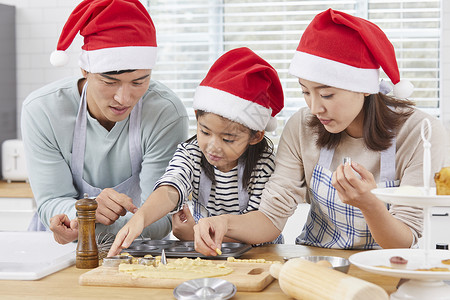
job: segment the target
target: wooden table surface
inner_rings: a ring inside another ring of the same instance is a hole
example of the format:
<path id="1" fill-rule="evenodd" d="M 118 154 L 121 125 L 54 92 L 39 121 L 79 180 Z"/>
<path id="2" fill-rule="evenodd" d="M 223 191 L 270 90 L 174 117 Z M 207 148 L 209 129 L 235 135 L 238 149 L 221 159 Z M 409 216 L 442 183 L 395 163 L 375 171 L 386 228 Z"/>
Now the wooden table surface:
<path id="1" fill-rule="evenodd" d="M 0 299 L 153 299 L 175 299 L 173 293 L 173 289 L 161 289 L 118 287 L 79 286 L 78 282 L 79 276 L 89 270 L 78 269 L 73 266 L 38 280 L 32 281 L 18 281 L 0 280 Z M 267 260 L 282 260 L 283 257 L 294 257 L 308 255 L 323 255 L 338 256 L 347 258 L 351 255 L 358 252 L 354 250 L 343 250 L 327 249 L 296 245 L 268 245 L 254 248 L 239 258 L 263 258 Z M 390 294 L 394 292 L 399 279 L 397 278 L 379 275 L 367 272 L 351 265 L 348 274 L 367 281 L 371 282 L 380 286 Z M 256 299 L 260 300 L 267 299 L 290 299 L 281 290 L 276 279 L 266 289 L 261 292 L 256 293 L 248 292 L 237 292 L 232 300 L 249 299 Z"/>
<path id="2" fill-rule="evenodd" d="M 0 197 L 9 198 L 32 198 L 34 197 L 29 183 L 25 182 L 14 182 L 8 183 L 5 181 L 1 180 L 0 183 Z"/>

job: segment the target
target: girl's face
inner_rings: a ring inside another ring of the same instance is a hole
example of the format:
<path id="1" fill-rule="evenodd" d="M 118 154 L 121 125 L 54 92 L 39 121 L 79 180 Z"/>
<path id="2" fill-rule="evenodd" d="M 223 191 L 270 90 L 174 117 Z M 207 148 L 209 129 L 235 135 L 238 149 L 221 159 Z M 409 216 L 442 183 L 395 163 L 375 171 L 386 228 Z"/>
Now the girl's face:
<path id="1" fill-rule="evenodd" d="M 209 163 L 213 165 L 221 171 L 226 172 L 237 166 L 238 160 L 250 145 L 257 144 L 264 137 L 264 132 L 260 131 L 252 135 L 250 129 L 241 124 L 229 120 L 213 113 L 204 113 L 197 116 L 197 138 L 199 146 Z"/>
<path id="2" fill-rule="evenodd" d="M 83 70 L 83 75 L 87 78 L 88 84 L 87 91 L 87 103 L 89 112 L 91 116 L 97 119 L 102 126 L 109 130 L 113 127 L 115 123 L 123 120 L 127 118 L 136 104 L 147 90 L 149 86 L 150 80 L 151 70 L 136 70 L 132 72 L 127 72 L 120 74 L 109 75 L 100 73 L 89 73 Z"/>
<path id="3" fill-rule="evenodd" d="M 364 97 L 370 94 L 359 93 L 333 87 L 302 79 L 298 79 L 307 104 L 311 111 L 320 121 L 328 132 L 333 133 L 338 133 L 345 131 L 351 136 L 357 138 L 362 137 L 363 129 L 364 112 L 363 111 Z"/>

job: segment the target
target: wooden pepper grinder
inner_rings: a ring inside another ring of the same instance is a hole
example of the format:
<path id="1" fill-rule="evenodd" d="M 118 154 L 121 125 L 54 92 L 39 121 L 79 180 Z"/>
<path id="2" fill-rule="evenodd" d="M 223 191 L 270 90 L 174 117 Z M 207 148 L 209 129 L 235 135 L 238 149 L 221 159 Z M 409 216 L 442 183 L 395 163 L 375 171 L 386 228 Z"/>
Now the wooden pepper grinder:
<path id="1" fill-rule="evenodd" d="M 77 211 L 78 221 L 78 241 L 76 253 L 76 267 L 82 269 L 89 269 L 98 267 L 99 263 L 98 249 L 95 237 L 95 212 L 98 205 L 94 198 L 89 198 L 87 194 L 85 194 L 83 199 L 76 201 L 75 206 Z"/>

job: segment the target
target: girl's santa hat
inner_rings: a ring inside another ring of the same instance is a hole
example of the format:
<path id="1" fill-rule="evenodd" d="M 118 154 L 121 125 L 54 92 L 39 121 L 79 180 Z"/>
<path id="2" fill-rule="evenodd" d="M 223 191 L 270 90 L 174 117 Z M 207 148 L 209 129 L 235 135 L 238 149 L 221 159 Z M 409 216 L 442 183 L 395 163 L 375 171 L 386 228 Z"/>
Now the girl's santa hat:
<path id="1" fill-rule="evenodd" d="M 155 27 L 145 7 L 137 0 L 83 0 L 74 10 L 69 17 L 63 29 L 57 45 L 57 50 L 51 54 L 50 61 L 54 66 L 62 66 L 68 62 L 68 57 L 65 52 L 72 42 L 78 32 L 84 37 L 84 43 L 79 60 L 79 64 L 82 69 L 92 73 L 100 73 L 112 71 L 142 69 L 152 69 L 155 64 L 157 44 Z"/>
<path id="2" fill-rule="evenodd" d="M 282 87 L 276 70 L 268 63 L 248 48 L 243 47 L 228 51 L 219 58 L 212 66 L 206 76 L 195 91 L 193 106 L 195 110 L 201 110 L 219 115 L 236 122 L 240 123 L 253 130 L 260 131 L 275 131 L 277 123 L 275 116 L 284 107 L 284 99 Z"/>
<path id="3" fill-rule="evenodd" d="M 380 91 L 379 68 L 381 67 L 394 85 L 394 96 L 398 98 L 405 98 L 411 95 L 414 86 L 408 81 L 401 81 L 394 48 L 382 30 L 374 24 L 366 20 L 338 11 L 328 9 L 315 17 L 303 33 L 290 67 L 289 72 L 296 77 L 351 91 L 375 94 Z"/>

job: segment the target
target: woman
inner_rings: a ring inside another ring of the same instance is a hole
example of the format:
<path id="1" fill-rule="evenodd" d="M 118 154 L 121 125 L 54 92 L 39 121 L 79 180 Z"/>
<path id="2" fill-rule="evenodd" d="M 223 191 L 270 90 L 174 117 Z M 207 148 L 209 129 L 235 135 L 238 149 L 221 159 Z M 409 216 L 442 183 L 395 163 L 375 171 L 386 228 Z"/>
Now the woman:
<path id="1" fill-rule="evenodd" d="M 430 119 L 432 125 L 431 172 L 437 171 L 443 166 L 445 149 L 445 130 L 438 120 L 414 108 L 412 102 L 404 100 L 412 91 L 412 86 L 409 82 L 401 81 L 393 47 L 381 29 L 369 21 L 330 9 L 317 15 L 304 32 L 290 67 L 290 73 L 297 77 L 308 106 L 292 116 L 283 131 L 276 158 L 276 168 L 264 190 L 259 211 L 242 216 L 219 216 L 200 220 L 194 228 L 196 250 L 206 255 L 215 255 L 214 249 L 219 246 L 224 236 L 253 244 L 273 240 L 283 229 L 288 217 L 293 214 L 299 202 L 306 201 L 312 205 L 305 225 L 295 243 L 332 248 L 407 248 L 415 245 L 422 232 L 422 211 L 418 208 L 393 205 L 389 207 L 370 192 L 374 188 L 404 185 L 423 186 L 423 146 L 420 136 L 420 126 L 424 118 Z M 394 85 L 394 98 L 383 94 L 389 91 L 389 85 L 383 81 L 379 85 L 379 71 L 380 65 Z M 352 163 L 342 164 L 344 157 L 351 157 Z"/>

